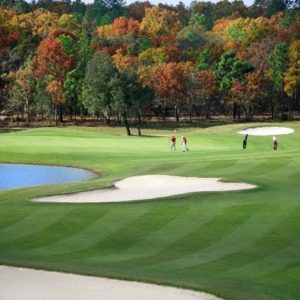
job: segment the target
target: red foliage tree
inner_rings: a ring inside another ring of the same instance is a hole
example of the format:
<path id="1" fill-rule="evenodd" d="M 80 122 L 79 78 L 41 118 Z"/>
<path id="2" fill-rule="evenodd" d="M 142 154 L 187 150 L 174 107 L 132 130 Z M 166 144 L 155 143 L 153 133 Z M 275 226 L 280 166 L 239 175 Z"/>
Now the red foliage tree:
<path id="1" fill-rule="evenodd" d="M 0 49 L 3 48 L 5 48 L 11 46 L 20 40 L 21 34 L 18 32 L 7 33 L 5 29 L 0 24 Z"/>

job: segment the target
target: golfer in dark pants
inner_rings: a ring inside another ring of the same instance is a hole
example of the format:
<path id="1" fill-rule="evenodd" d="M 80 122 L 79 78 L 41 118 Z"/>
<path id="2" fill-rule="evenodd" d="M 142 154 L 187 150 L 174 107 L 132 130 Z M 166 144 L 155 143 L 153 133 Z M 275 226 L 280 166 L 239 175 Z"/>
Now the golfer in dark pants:
<path id="1" fill-rule="evenodd" d="M 248 134 L 246 134 L 244 139 L 243 142 L 243 149 L 246 149 L 247 148 L 247 144 Z"/>

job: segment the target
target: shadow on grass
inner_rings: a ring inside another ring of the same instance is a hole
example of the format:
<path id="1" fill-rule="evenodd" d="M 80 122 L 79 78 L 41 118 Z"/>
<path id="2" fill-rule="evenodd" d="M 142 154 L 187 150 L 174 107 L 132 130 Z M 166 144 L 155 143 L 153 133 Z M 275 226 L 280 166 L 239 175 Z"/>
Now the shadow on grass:
<path id="1" fill-rule="evenodd" d="M 26 128 L 0 128 L 0 134 L 11 133 L 20 131 L 24 131 L 28 129 Z"/>

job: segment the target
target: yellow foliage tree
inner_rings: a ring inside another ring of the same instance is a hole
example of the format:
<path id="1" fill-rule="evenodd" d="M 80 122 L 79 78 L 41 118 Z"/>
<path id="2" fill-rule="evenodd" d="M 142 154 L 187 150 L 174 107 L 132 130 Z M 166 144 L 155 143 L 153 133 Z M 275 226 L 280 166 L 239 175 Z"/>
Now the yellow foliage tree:
<path id="1" fill-rule="evenodd" d="M 145 16 L 142 20 L 140 27 L 141 33 L 152 38 L 154 37 L 166 35 L 175 35 L 182 29 L 182 25 L 176 12 L 171 11 L 155 6 L 157 7 L 145 8 Z"/>
<path id="2" fill-rule="evenodd" d="M 300 86 L 300 40 L 295 40 L 291 45 L 289 49 L 289 67 L 284 77 L 284 89 L 287 94 L 291 97 L 296 95 L 297 88 L 298 90 Z"/>

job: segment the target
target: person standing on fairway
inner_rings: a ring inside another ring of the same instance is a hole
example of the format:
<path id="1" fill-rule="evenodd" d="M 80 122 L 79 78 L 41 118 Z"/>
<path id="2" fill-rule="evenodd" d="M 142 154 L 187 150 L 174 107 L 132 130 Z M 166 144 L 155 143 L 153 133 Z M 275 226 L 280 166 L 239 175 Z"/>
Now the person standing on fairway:
<path id="1" fill-rule="evenodd" d="M 277 140 L 276 136 L 274 134 L 272 141 L 273 146 L 273 150 L 277 150 L 278 143 Z"/>
<path id="2" fill-rule="evenodd" d="M 182 136 L 181 140 L 182 148 L 183 152 L 188 151 L 189 151 L 187 144 L 187 138 L 184 136 Z"/>
<path id="3" fill-rule="evenodd" d="M 173 135 L 170 139 L 170 150 L 175 151 L 176 151 L 176 137 Z"/>
<path id="4" fill-rule="evenodd" d="M 247 148 L 247 144 L 248 134 L 246 134 L 243 141 L 243 149 L 246 149 Z"/>

